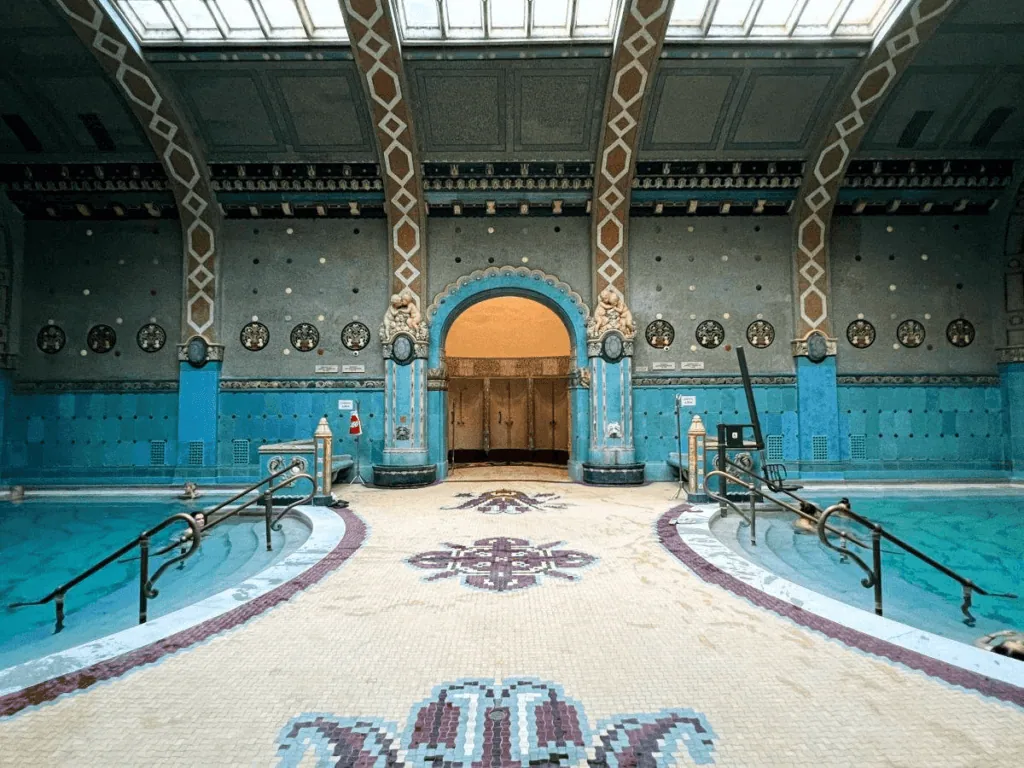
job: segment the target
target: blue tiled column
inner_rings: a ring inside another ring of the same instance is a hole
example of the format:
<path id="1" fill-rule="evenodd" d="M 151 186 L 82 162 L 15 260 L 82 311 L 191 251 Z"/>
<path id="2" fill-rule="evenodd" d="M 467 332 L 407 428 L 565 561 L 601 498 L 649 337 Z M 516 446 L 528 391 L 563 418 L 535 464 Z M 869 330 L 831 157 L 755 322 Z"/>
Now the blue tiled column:
<path id="1" fill-rule="evenodd" d="M 578 376 L 573 376 L 570 380 L 569 388 L 570 426 L 571 431 L 570 440 L 570 457 L 568 468 L 570 479 L 580 483 L 583 479 L 582 470 L 583 463 L 589 458 L 590 442 L 590 422 L 589 391 L 580 380 Z"/>
<path id="2" fill-rule="evenodd" d="M 407 364 L 401 364 L 389 358 L 385 360 L 385 395 L 384 450 L 381 464 L 374 466 L 374 481 L 377 485 L 389 487 L 423 485 L 436 480 L 436 465 L 430 463 L 428 453 L 427 374 L 427 359 L 424 355 L 416 357 Z"/>
<path id="3" fill-rule="evenodd" d="M 1024 362 L 1002 363 L 999 367 L 1003 404 L 1006 442 L 1006 458 L 1010 465 L 1011 474 L 1014 480 L 1024 476 Z"/>
<path id="4" fill-rule="evenodd" d="M 7 440 L 6 421 L 11 405 L 10 401 L 12 393 L 12 380 L 11 371 L 6 369 L 0 369 L 0 479 L 6 474 L 7 460 Z"/>
<path id="5" fill-rule="evenodd" d="M 584 482 L 605 485 L 626 485 L 643 483 L 644 464 L 636 462 L 633 434 L 633 407 L 631 350 L 614 362 L 601 357 L 601 343 L 588 343 L 590 378 L 590 443 L 588 459 L 583 468 Z"/>
<path id="6" fill-rule="evenodd" d="M 214 467 L 217 461 L 217 417 L 219 385 L 222 362 L 207 362 L 203 367 L 197 368 L 186 362 L 180 363 L 179 376 L 178 405 L 177 466 L 187 471 L 198 466 L 192 446 L 202 444 L 202 467 Z"/>
<path id="7" fill-rule="evenodd" d="M 821 476 L 835 477 L 826 464 L 820 472 L 815 471 L 814 464 L 835 463 L 840 461 L 838 397 L 836 374 L 836 357 L 828 356 L 820 364 L 800 355 L 796 358 L 799 440 L 799 451 L 802 477 Z M 826 454 L 815 457 L 815 437 L 819 437 L 818 444 L 824 443 Z"/>

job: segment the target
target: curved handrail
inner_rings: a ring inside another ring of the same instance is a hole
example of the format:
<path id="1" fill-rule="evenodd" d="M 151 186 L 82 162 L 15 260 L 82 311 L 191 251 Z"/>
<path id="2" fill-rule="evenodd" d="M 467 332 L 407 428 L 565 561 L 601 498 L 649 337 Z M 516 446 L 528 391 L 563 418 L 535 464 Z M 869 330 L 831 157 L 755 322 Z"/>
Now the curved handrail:
<path id="1" fill-rule="evenodd" d="M 271 519 L 271 528 L 276 531 L 282 530 L 281 520 L 296 507 L 309 503 L 313 499 L 316 489 L 315 479 L 307 473 L 303 473 L 295 475 L 278 486 L 271 489 L 271 491 L 275 491 L 292 483 L 299 479 L 308 479 L 312 484 L 311 492 L 304 497 L 297 500 L 286 506 L 284 510 Z"/>
<path id="2" fill-rule="evenodd" d="M 842 556 L 852 558 L 867 575 L 861 581 L 862 587 L 869 588 L 874 586 L 879 576 L 874 569 L 868 566 L 864 560 L 852 551 L 838 547 L 828 540 L 827 531 L 832 526 L 828 526 L 828 517 L 837 512 L 848 512 L 849 508 L 844 504 L 835 504 L 826 509 L 816 522 L 816 526 L 819 539 L 826 548 L 839 552 Z"/>

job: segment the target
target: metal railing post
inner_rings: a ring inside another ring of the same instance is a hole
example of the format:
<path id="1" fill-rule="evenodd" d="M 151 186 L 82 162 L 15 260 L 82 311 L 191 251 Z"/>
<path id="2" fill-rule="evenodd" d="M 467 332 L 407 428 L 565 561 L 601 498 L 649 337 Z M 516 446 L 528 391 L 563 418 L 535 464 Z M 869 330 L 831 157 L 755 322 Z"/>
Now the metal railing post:
<path id="1" fill-rule="evenodd" d="M 875 613 L 879 616 L 883 616 L 882 575 L 882 562 L 881 543 L 882 531 L 881 526 L 875 525 L 872 530 L 872 550 L 874 577 L 874 591 Z"/>
<path id="2" fill-rule="evenodd" d="M 273 485 L 270 484 L 264 494 L 264 513 L 265 525 L 266 551 L 272 551 L 271 532 L 273 513 Z"/>
<path id="3" fill-rule="evenodd" d="M 750 538 L 751 546 L 756 546 L 756 494 L 752 489 L 749 495 L 750 517 Z"/>
<path id="4" fill-rule="evenodd" d="M 55 633 L 58 633 L 63 630 L 64 626 L 65 612 L 65 608 L 64 604 L 65 598 L 64 594 L 59 594 L 55 600 L 56 616 L 56 624 Z"/>
<path id="5" fill-rule="evenodd" d="M 726 442 L 727 429 L 725 424 L 719 423 L 717 430 L 718 439 L 717 448 L 718 463 L 717 468 L 723 473 L 719 475 L 719 494 L 722 499 L 727 498 L 727 480 L 725 474 L 728 470 Z M 727 516 L 727 508 L 724 501 L 720 501 L 720 514 L 723 518 Z"/>
<path id="6" fill-rule="evenodd" d="M 140 577 L 139 600 L 139 623 L 142 624 L 146 623 L 148 616 L 148 603 L 147 584 L 149 577 L 149 540 L 148 536 L 144 535 L 139 539 L 140 555 Z"/>

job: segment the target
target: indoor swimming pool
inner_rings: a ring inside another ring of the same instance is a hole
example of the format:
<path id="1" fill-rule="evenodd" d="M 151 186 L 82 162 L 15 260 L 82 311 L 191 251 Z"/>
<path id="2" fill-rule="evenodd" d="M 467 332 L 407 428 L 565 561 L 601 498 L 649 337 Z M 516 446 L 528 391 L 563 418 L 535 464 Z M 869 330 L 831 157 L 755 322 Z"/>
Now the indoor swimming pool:
<path id="1" fill-rule="evenodd" d="M 848 491 L 808 494 L 824 508 L 849 494 L 853 509 L 990 592 L 1024 594 L 1024 526 L 1020 525 L 1024 494 L 1008 490 L 981 490 L 951 495 L 885 489 L 884 493 L 852 493 Z M 973 628 L 963 623 L 961 587 L 958 583 L 892 544 L 882 543 L 884 617 L 968 644 L 985 634 L 1007 629 L 1024 630 L 1024 599 L 1003 599 L 974 594 L 972 612 L 978 621 Z M 794 514 L 777 509 L 757 510 L 757 544 L 751 546 L 749 528 L 733 513 L 712 523 L 712 530 L 728 547 L 767 570 L 787 580 L 866 611 L 874 611 L 873 590 L 860 586 L 863 573 L 854 562 L 839 563 L 839 554 L 824 547 L 816 535 L 797 532 L 793 526 Z M 832 516 L 830 522 L 870 543 L 870 532 Z M 870 549 L 863 556 L 870 565 Z"/>
<path id="2" fill-rule="evenodd" d="M 76 646 L 137 625 L 139 602 L 139 565 L 137 548 L 67 592 L 65 630 L 54 634 L 54 604 L 10 609 L 9 604 L 39 599 L 168 516 L 180 512 L 194 513 L 212 506 L 218 500 L 177 501 L 169 498 L 143 497 L 126 500 L 113 497 L 48 497 L 0 504 L 0 669 Z M 274 551 L 266 552 L 263 517 L 236 517 L 211 530 L 202 540 L 202 546 L 182 567 L 172 566 L 158 581 L 159 596 L 149 601 L 149 619 L 155 619 L 237 585 L 294 552 L 310 536 L 310 528 L 303 520 L 290 516 L 282 520 L 282 530 L 273 532 Z M 152 552 L 181 533 L 186 527 L 179 523 L 154 536 Z M 167 556 L 150 560 L 150 576 Z"/>

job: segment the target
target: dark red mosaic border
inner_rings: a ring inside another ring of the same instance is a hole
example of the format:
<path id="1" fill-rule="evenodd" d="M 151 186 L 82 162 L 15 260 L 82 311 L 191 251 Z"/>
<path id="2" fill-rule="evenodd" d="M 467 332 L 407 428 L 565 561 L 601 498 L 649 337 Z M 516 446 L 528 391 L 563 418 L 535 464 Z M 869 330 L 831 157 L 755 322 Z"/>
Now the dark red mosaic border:
<path id="1" fill-rule="evenodd" d="M 151 644 L 71 673 L 59 676 L 7 695 L 0 698 L 0 717 L 10 716 L 25 708 L 49 701 L 68 693 L 85 689 L 99 682 L 114 679 L 137 667 L 153 663 L 168 655 L 189 647 L 223 631 L 233 628 L 291 598 L 299 592 L 316 583 L 343 564 L 365 542 L 366 526 L 350 509 L 334 509 L 344 521 L 346 528 L 344 537 L 335 548 L 318 563 L 301 574 L 268 592 L 232 610 Z"/>
<path id="2" fill-rule="evenodd" d="M 687 503 L 669 511 L 659 518 L 656 527 L 660 541 L 674 556 L 706 582 L 715 584 L 750 602 L 852 647 L 890 660 L 964 688 L 974 690 L 987 696 L 1024 706 L 1024 689 L 950 664 L 901 647 L 822 617 L 766 593 L 725 572 L 706 560 L 684 543 L 673 524 L 678 517 L 687 512 L 697 511 Z"/>

